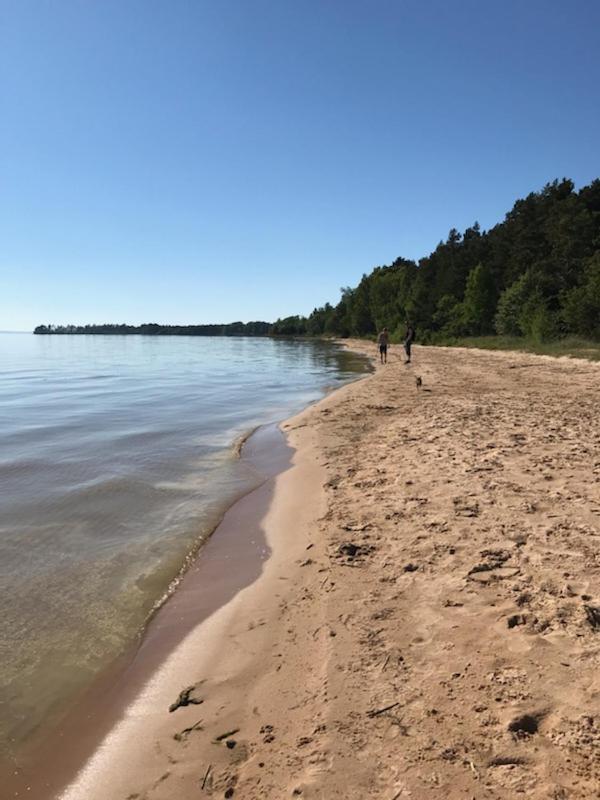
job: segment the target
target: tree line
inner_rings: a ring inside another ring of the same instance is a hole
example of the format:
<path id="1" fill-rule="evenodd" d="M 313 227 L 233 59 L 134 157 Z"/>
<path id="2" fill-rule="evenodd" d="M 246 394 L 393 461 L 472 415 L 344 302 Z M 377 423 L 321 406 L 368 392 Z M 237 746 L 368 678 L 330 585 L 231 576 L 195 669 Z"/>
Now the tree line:
<path id="1" fill-rule="evenodd" d="M 402 337 L 407 320 L 416 326 L 420 341 L 439 342 L 454 338 L 495 334 L 527 337 L 543 341 L 571 334 L 600 340 L 600 178 L 576 193 L 572 180 L 564 179 L 549 183 L 540 191 L 517 201 L 502 222 L 485 232 L 476 222 L 462 233 L 454 228 L 432 253 L 417 262 L 398 257 L 391 265 L 378 266 L 355 287 L 343 287 L 338 305 L 326 304 L 317 308 L 308 316 L 294 316 L 277 320 L 270 329 L 273 335 L 305 335 L 371 336 L 386 325 L 395 339 Z"/>
<path id="2" fill-rule="evenodd" d="M 257 321 L 247 323 L 237 322 L 225 324 L 183 325 L 162 325 L 155 323 L 148 323 L 137 326 L 122 324 L 54 325 L 50 324 L 37 326 L 34 331 L 35 334 L 82 334 L 127 335 L 131 334 L 146 335 L 177 335 L 210 336 L 267 336 L 271 331 L 272 326 L 269 322 Z"/>

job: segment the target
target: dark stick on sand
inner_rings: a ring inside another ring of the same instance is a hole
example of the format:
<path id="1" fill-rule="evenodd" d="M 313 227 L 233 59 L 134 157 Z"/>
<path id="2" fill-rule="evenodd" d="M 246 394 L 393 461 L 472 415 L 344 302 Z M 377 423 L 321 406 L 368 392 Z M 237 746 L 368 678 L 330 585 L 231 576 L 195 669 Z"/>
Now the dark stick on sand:
<path id="1" fill-rule="evenodd" d="M 221 734 L 214 739 L 215 742 L 220 742 L 225 739 L 239 732 L 240 728 L 236 729 L 233 729 L 222 734 Z"/>
<path id="2" fill-rule="evenodd" d="M 204 790 L 209 774 L 212 768 L 212 767 L 211 763 L 209 765 L 204 776 L 204 778 L 202 782 L 201 789 Z"/>
<path id="3" fill-rule="evenodd" d="M 397 702 L 392 704 L 381 709 L 375 710 L 368 711 L 366 715 L 372 718 L 380 715 L 390 710 L 401 704 Z"/>

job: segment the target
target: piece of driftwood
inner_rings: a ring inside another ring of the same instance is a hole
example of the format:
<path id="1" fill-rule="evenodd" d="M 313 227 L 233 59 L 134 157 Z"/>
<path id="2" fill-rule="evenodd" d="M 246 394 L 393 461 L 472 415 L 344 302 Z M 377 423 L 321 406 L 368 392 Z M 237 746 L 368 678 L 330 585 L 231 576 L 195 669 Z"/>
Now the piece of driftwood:
<path id="1" fill-rule="evenodd" d="M 214 739 L 215 742 L 220 742 L 239 732 L 240 730 L 238 727 L 237 729 L 233 729 L 222 734 L 221 734 Z"/>
<path id="2" fill-rule="evenodd" d="M 396 702 L 392 704 L 380 709 L 375 710 L 371 710 L 367 712 L 367 716 L 371 718 L 378 716 L 400 705 L 400 702 Z"/>
<path id="3" fill-rule="evenodd" d="M 213 765 L 209 764 L 205 774 L 202 782 L 201 789 L 204 790 L 211 770 Z"/>

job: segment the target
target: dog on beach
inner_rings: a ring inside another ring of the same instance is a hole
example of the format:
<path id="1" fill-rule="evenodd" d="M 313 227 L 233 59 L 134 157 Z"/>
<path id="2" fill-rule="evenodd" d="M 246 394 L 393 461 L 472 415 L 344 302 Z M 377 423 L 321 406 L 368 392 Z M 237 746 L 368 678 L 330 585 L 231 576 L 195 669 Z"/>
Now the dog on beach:
<path id="1" fill-rule="evenodd" d="M 422 379 L 420 376 L 416 376 L 416 388 L 418 389 L 422 387 Z"/>

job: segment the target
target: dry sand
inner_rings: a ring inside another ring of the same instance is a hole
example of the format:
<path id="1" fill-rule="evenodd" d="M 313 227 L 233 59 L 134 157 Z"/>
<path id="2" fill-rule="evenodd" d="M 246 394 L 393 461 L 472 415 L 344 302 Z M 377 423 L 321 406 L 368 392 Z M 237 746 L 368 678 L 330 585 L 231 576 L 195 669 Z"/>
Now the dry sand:
<path id="1" fill-rule="evenodd" d="M 273 551 L 260 578 L 193 631 L 163 666 L 65 796 L 65 800 L 188 800 L 205 797 L 277 800 L 284 798 L 424 798 L 598 798 L 600 789 L 600 365 L 521 354 L 416 347 L 413 365 L 403 366 L 399 347 L 373 376 L 343 388 L 282 426 L 296 450 L 293 467 L 276 479 L 274 496 L 262 526 Z M 190 703 L 169 713 L 169 707 L 188 686 Z"/>

